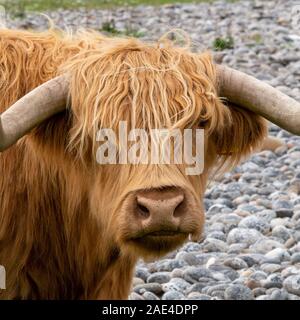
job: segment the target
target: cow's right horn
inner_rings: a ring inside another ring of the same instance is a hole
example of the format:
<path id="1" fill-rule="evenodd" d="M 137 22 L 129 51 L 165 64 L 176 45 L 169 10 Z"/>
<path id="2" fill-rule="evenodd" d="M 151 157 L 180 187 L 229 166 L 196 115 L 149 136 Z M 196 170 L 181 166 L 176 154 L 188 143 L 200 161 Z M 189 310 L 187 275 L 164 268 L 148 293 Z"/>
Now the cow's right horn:
<path id="1" fill-rule="evenodd" d="M 0 116 L 0 152 L 4 151 L 15 143 L 32 129 L 55 114 L 64 110 L 66 106 L 68 91 L 68 82 L 65 76 L 59 76 L 48 81 L 31 91 L 16 102 L 4 112 Z"/>
<path id="2" fill-rule="evenodd" d="M 219 95 L 226 98 L 231 102 L 239 106 L 250 110 L 264 117 L 273 123 L 290 132 L 297 135 L 300 135 L 300 103 L 267 84 L 253 77 L 241 72 L 222 65 L 217 65 L 217 78 Z"/>

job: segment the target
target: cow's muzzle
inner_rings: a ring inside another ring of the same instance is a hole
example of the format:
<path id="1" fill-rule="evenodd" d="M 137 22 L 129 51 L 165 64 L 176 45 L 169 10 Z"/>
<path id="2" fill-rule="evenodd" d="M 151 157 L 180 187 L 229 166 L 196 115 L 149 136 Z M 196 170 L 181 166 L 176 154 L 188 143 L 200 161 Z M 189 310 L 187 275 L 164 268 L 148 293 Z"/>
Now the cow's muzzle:
<path id="1" fill-rule="evenodd" d="M 202 228 L 202 213 L 196 200 L 189 194 L 181 188 L 171 187 L 167 187 L 159 189 L 141 190 L 134 192 L 127 201 L 126 210 L 127 221 L 126 224 L 126 240 L 143 250 L 160 253 L 165 253 L 176 248 L 184 242 L 190 235 L 193 239 L 198 238 Z"/>

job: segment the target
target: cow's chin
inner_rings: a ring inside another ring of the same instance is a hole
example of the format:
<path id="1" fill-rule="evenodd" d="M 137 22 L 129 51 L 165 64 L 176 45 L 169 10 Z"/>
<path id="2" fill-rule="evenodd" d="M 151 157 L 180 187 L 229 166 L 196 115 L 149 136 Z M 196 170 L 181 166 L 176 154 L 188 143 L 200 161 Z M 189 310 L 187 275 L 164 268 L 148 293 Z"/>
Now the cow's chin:
<path id="1" fill-rule="evenodd" d="M 189 234 L 183 232 L 179 233 L 165 232 L 153 232 L 139 237 L 133 238 L 127 241 L 126 245 L 131 247 L 137 255 L 147 260 L 155 258 L 160 257 L 179 247 L 189 238 Z"/>

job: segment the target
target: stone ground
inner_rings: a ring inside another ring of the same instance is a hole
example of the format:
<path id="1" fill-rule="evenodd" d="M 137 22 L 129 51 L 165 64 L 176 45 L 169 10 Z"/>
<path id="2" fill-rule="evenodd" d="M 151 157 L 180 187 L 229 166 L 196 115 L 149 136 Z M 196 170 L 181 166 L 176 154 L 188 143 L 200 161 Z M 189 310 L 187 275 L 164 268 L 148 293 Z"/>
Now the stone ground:
<path id="1" fill-rule="evenodd" d="M 217 183 L 213 183 L 206 193 L 205 204 L 207 210 L 204 241 L 198 243 L 188 242 L 180 249 L 170 254 L 164 259 L 148 264 L 141 262 L 137 267 L 130 299 L 193 299 L 206 300 L 215 299 L 300 300 L 300 138 L 291 135 L 271 124 L 269 134 L 282 138 L 287 144 L 274 152 L 266 151 L 254 155 Z M 142 39 L 155 40 L 174 27 L 182 29 L 191 37 L 193 45 L 201 50 L 214 49 L 213 42 L 217 37 L 233 39 L 233 48 L 217 52 L 218 59 L 228 65 L 254 75 L 258 78 L 267 82 L 300 101 L 300 18 L 296 14 L 295 6 L 300 5 L 300 1 L 272 0 L 268 1 L 241 1 L 234 3 L 219 0 L 213 4 L 195 4 L 167 5 L 159 7 L 143 6 L 110 10 L 81 10 L 73 11 L 59 10 L 48 14 L 59 27 L 66 28 L 86 27 L 100 29 L 108 25 L 121 32 L 139 35 Z M 46 29 L 47 23 L 45 17 L 32 13 L 21 19 L 8 21 L 9 26 L 38 29 Z"/>

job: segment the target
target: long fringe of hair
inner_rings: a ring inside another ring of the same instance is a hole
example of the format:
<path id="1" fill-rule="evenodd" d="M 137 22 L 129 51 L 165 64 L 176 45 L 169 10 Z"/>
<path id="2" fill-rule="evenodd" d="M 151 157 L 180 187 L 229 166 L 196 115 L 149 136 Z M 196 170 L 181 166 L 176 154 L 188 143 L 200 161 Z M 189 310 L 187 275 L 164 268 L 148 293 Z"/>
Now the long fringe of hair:
<path id="1" fill-rule="evenodd" d="M 36 33 L 3 29 L 0 33 L 0 52 L 5 53 L 0 56 L 0 90 L 7 93 L 0 97 L 0 108 L 7 107 L 30 90 L 60 73 L 66 73 L 70 79 L 70 104 L 72 112 L 72 126 L 70 131 L 68 144 L 70 149 L 76 149 L 78 155 L 83 159 L 91 144 L 95 147 L 96 133 L 99 128 L 111 128 L 117 130 L 119 121 L 127 121 L 131 128 L 183 128 L 197 126 L 204 124 L 209 136 L 216 142 L 218 154 L 232 166 L 236 164 L 241 156 L 255 148 L 266 134 L 266 127 L 262 119 L 249 111 L 239 109 L 232 106 L 226 107 L 218 96 L 215 85 L 216 81 L 215 67 L 209 53 L 192 53 L 189 47 L 177 47 L 165 36 L 155 43 L 147 43 L 131 38 L 108 38 L 94 31 L 80 31 L 74 35 L 63 33 L 54 29 L 41 33 Z"/>

